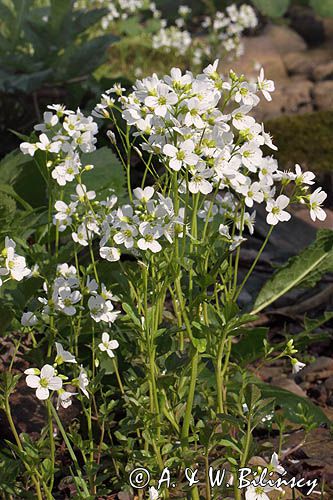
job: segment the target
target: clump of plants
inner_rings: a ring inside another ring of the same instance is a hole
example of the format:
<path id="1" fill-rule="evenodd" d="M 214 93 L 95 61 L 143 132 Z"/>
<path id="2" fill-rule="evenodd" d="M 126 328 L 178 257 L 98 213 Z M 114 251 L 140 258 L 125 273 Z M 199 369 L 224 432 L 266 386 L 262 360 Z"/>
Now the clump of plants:
<path id="1" fill-rule="evenodd" d="M 170 67 L 170 57 L 184 62 L 184 68 L 201 69 L 209 61 L 221 56 L 237 57 L 242 53 L 243 47 L 241 41 L 241 36 L 245 30 L 256 26 L 258 21 L 254 10 L 251 6 L 244 4 L 238 8 L 234 3 L 221 12 L 211 5 L 205 7 L 206 15 L 193 19 L 192 10 L 188 5 L 180 5 L 175 19 L 164 19 L 154 2 L 148 2 L 144 0 L 133 2 L 116 2 L 100 1 L 93 3 L 82 0 L 76 3 L 77 7 L 85 7 L 89 9 L 94 5 L 103 6 L 108 9 L 108 13 L 101 21 L 102 32 L 118 33 L 121 39 L 110 51 L 110 61 L 113 68 L 115 56 L 118 63 L 136 76 L 142 76 L 150 71 L 151 60 L 159 68 L 159 60 L 164 61 L 164 67 Z M 119 73 L 119 66 L 115 65 L 115 71 Z M 147 52 L 146 58 L 141 51 Z M 142 47 L 140 52 L 137 47 Z M 149 57 L 149 63 L 145 60 Z"/>
<path id="2" fill-rule="evenodd" d="M 294 373 L 302 369 L 292 338 L 277 346 L 268 344 L 266 329 L 254 329 L 250 324 L 259 312 L 283 293 L 283 287 L 292 276 L 295 285 L 307 276 L 303 263 L 297 283 L 295 270 L 281 280 L 274 276 L 274 286 L 267 285 L 248 314 L 237 306 L 238 297 L 250 277 L 275 226 L 291 219 L 289 208 L 296 202 L 308 207 L 313 220 L 326 218 L 322 206 L 326 194 L 319 188 L 311 192 L 314 175 L 297 167 L 295 171 L 283 172 L 272 155 L 264 156 L 262 146 L 276 149 L 269 134 L 250 115 L 262 95 L 269 100 L 275 85 L 260 72 L 257 83 L 251 83 L 231 72 L 226 79 L 219 74 L 217 60 L 197 75 L 174 68 L 163 78 L 153 75 L 137 82 L 128 96 L 119 84 L 106 91 L 90 117 L 56 104 L 50 105 L 30 139 L 20 144 L 23 153 L 33 158 L 47 185 L 49 202 L 48 213 L 43 229 L 31 235 L 30 241 L 6 239 L 0 256 L 1 294 L 8 301 L 23 294 L 28 299 L 11 303 L 13 315 L 7 324 L 15 326 L 15 352 L 1 379 L 1 406 L 6 415 L 16 443 L 8 443 L 11 454 L 6 463 L 16 458 L 20 463 L 11 482 L 12 495 L 21 495 L 24 488 L 34 490 L 38 499 L 56 497 L 60 480 L 67 482 L 76 498 L 95 498 L 125 490 L 142 498 L 169 498 L 172 488 L 167 481 L 158 482 L 166 468 L 175 480 L 177 498 L 215 498 L 229 490 L 225 482 L 214 488 L 210 480 L 210 466 L 225 467 L 235 499 L 241 499 L 244 491 L 239 489 L 238 470 L 245 467 L 257 451 L 253 430 L 270 425 L 276 418 L 282 433 L 281 414 L 276 411 L 276 396 L 265 396 L 265 387 L 247 370 L 249 346 L 256 342 L 259 359 L 270 362 L 283 357 L 289 358 Z M 11 396 L 23 374 L 12 369 L 18 352 L 27 338 L 29 347 L 25 382 L 46 412 L 46 427 L 35 441 L 17 431 L 11 412 Z M 124 167 L 127 195 L 109 189 L 96 193 L 90 182 L 100 173 L 89 160 L 96 152 L 99 120 L 106 120 L 111 127 L 107 135 L 111 146 Z M 244 278 L 239 280 L 239 266 L 243 243 L 254 233 L 256 204 L 265 204 L 268 235 Z M 295 396 L 302 425 L 309 431 L 323 417 Z M 135 150 L 146 167 L 139 187 L 132 186 L 131 156 Z M 278 487 L 253 483 L 246 488 L 246 499 L 265 498 Z M 283 436 L 269 466 L 272 474 L 284 471 L 278 461 Z M 332 237 L 324 233 L 316 253 L 332 251 Z M 78 416 L 65 427 L 62 415 L 72 405 L 78 407 Z M 148 471 L 148 477 L 132 473 L 140 466 Z M 317 280 L 325 255 L 316 268 Z M 60 468 L 59 454 L 67 455 Z M 252 470 L 253 482 L 259 472 Z"/>

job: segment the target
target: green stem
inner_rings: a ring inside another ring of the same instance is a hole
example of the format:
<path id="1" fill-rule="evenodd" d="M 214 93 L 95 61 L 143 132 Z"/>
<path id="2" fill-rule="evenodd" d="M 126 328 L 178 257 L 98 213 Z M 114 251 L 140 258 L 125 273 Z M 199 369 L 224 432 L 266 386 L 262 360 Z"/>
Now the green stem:
<path id="1" fill-rule="evenodd" d="M 254 261 L 246 275 L 238 289 L 234 297 L 234 300 L 237 300 L 242 290 L 248 279 L 251 275 L 261 255 L 267 244 L 273 230 L 274 226 L 272 225 L 270 228 L 262 245 L 258 252 L 256 257 Z"/>
<path id="2" fill-rule="evenodd" d="M 50 401 L 50 405 L 52 413 L 66 445 L 69 453 L 72 459 L 76 469 L 78 477 L 81 479 L 81 483 L 84 491 L 88 498 L 90 497 L 89 490 L 82 476 L 82 475 L 77 458 L 74 452 L 70 442 L 59 417 L 54 407 Z"/>
<path id="3" fill-rule="evenodd" d="M 113 364 L 116 376 L 119 386 L 120 390 L 123 396 L 125 393 L 124 388 L 122 383 L 118 368 L 117 363 L 115 358 L 113 358 Z"/>
<path id="4" fill-rule="evenodd" d="M 216 371 L 217 398 L 217 409 L 218 413 L 224 413 L 223 392 L 223 383 L 222 364 L 222 360 L 224 349 L 225 342 L 227 334 L 227 329 L 224 329 L 221 340 L 219 344 L 217 356 Z"/>
<path id="5" fill-rule="evenodd" d="M 5 398 L 5 410 L 6 416 L 15 439 L 19 451 L 23 454 L 24 450 L 13 420 L 10 407 L 8 395 Z M 42 492 L 41 491 L 39 479 L 35 478 L 34 472 L 31 468 L 29 464 L 22 460 L 26 469 L 30 476 L 35 487 L 38 500 L 43 500 Z"/>
<path id="6" fill-rule="evenodd" d="M 199 356 L 199 352 L 196 350 L 192 359 L 191 366 L 191 371 L 190 384 L 185 413 L 182 429 L 181 437 L 185 443 L 185 447 L 189 446 L 188 445 L 188 441 L 190 422 L 191 418 L 195 392 L 196 383 L 198 368 Z"/>
<path id="7" fill-rule="evenodd" d="M 49 436 L 50 448 L 51 470 L 50 484 L 49 487 L 50 491 L 52 492 L 54 480 L 55 458 L 55 445 L 53 432 L 54 432 L 53 428 L 52 413 L 50 405 L 51 404 L 50 399 L 47 402 L 48 423 L 49 427 Z"/>

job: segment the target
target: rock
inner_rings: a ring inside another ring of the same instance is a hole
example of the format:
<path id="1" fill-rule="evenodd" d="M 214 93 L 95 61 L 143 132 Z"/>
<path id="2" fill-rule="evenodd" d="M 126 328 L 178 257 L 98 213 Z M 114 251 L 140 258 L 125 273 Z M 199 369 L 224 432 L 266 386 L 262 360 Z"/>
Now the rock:
<path id="1" fill-rule="evenodd" d="M 265 33 L 256 37 L 243 37 L 244 53 L 238 60 L 232 62 L 231 68 L 238 74 L 243 74 L 248 78 L 257 78 L 259 72 L 257 68 L 264 67 L 266 77 L 273 80 L 279 80 L 287 78 L 286 70 L 280 54 L 275 44 L 269 35 Z M 222 60 L 221 67 L 222 73 L 226 71 L 230 68 L 230 61 L 223 62 Z"/>
<path id="2" fill-rule="evenodd" d="M 294 31 L 287 26 L 283 25 L 276 25 L 272 24 L 267 26 L 265 30 L 265 34 L 272 40 L 273 44 L 277 50 L 281 54 L 285 54 L 291 52 L 297 52 L 304 51 L 308 48 L 303 38 Z"/>
<path id="3" fill-rule="evenodd" d="M 314 80 L 318 81 L 325 80 L 333 79 L 333 59 L 332 61 L 326 64 L 321 64 L 314 68 L 313 72 L 313 76 Z"/>
<path id="4" fill-rule="evenodd" d="M 277 117 L 284 113 L 290 114 L 299 113 L 297 114 L 313 111 L 312 97 L 311 93 L 314 85 L 312 81 L 302 79 L 292 80 L 288 79 L 281 82 L 276 82 L 276 91 L 274 92 L 272 101 L 268 102 L 262 99 L 260 105 L 254 111 L 257 120 L 265 120 Z"/>
<path id="5" fill-rule="evenodd" d="M 282 379 L 278 380 L 274 380 L 274 385 L 281 388 L 285 389 L 295 394 L 296 395 L 306 398 L 307 396 L 300 386 L 296 384 L 294 380 L 290 379 Z"/>
<path id="6" fill-rule="evenodd" d="M 287 70 L 290 75 L 303 75 L 309 78 L 313 78 L 313 74 L 315 69 L 318 65 L 324 64 L 333 61 L 333 55 L 332 50 L 321 48 L 319 49 L 315 49 L 304 52 L 289 52 L 283 56 L 283 60 Z"/>
<path id="7" fill-rule="evenodd" d="M 318 18 L 315 13 L 314 10 L 308 7 L 299 5 L 293 5 L 289 10 L 290 24 L 293 29 L 311 46 L 319 45 L 324 42 L 325 38 L 325 32 L 324 25 L 321 19 Z"/>
<path id="8" fill-rule="evenodd" d="M 314 362 L 302 369 L 299 373 L 302 379 L 310 382 L 321 379 L 326 379 L 333 376 L 333 359 L 325 356 L 321 356 Z"/>
<path id="9" fill-rule="evenodd" d="M 326 379 L 325 384 L 326 389 L 330 391 L 333 391 L 333 376 L 330 376 L 330 377 Z"/>
<path id="10" fill-rule="evenodd" d="M 310 216 L 310 214 L 308 208 L 303 208 L 305 207 L 299 206 L 293 213 L 294 215 L 310 225 L 316 228 L 317 229 L 332 229 L 333 227 L 333 211 L 328 209 L 325 209 L 326 215 L 326 219 L 323 221 L 318 221 L 320 220 L 313 221 Z M 324 184 L 320 182 L 320 185 Z"/>
<path id="11" fill-rule="evenodd" d="M 322 82 L 318 82 L 315 86 L 313 90 L 314 100 L 314 104 L 317 110 L 329 110 L 333 109 L 333 81 L 324 81 Z"/>
<path id="12" fill-rule="evenodd" d="M 314 84 L 308 80 L 295 80 L 297 81 L 288 82 L 288 84 L 284 86 L 283 91 L 284 99 L 284 103 L 282 111 L 288 113 L 288 114 L 292 113 L 309 112 L 313 111 L 311 91 L 312 91 Z"/>
<path id="13" fill-rule="evenodd" d="M 332 41 L 333 39 L 333 18 L 324 18 L 323 20 L 323 24 L 325 36 L 325 39 L 328 41 Z"/>

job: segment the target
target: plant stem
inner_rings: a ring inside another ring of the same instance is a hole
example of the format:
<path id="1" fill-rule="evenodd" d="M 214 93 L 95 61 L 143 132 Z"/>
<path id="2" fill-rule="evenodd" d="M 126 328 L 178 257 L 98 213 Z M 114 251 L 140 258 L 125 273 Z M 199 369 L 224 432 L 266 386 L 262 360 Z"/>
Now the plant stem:
<path id="1" fill-rule="evenodd" d="M 252 273 L 263 251 L 264 250 L 273 230 L 274 226 L 270 226 L 270 228 L 262 245 L 258 252 L 256 257 L 254 261 L 246 275 L 243 280 L 236 293 L 235 292 L 234 300 L 236 301 L 248 279 Z"/>
<path id="2" fill-rule="evenodd" d="M 52 492 L 54 480 L 55 457 L 55 448 L 54 437 L 53 432 L 54 432 L 53 428 L 52 413 L 50 405 L 51 404 L 50 400 L 51 399 L 47 400 L 47 412 L 48 416 L 49 434 L 50 450 L 51 468 L 51 472 L 50 483 L 49 487 L 51 492 Z"/>
<path id="3" fill-rule="evenodd" d="M 16 429 L 12 416 L 9 401 L 8 395 L 6 395 L 5 400 L 5 410 L 6 416 L 15 439 L 19 451 L 23 454 L 24 450 L 19 436 Z M 28 473 L 30 475 L 35 487 L 38 500 L 43 500 L 42 492 L 41 491 L 39 479 L 35 478 L 34 472 L 31 468 L 29 464 L 22 460 Z"/>
<path id="4" fill-rule="evenodd" d="M 191 418 L 195 392 L 196 382 L 197 377 L 199 356 L 199 352 L 196 350 L 193 356 L 191 364 L 191 373 L 190 384 L 185 414 L 183 424 L 181 436 L 182 440 L 184 440 L 186 448 L 188 445 L 188 441 L 190 422 Z"/>
<path id="5" fill-rule="evenodd" d="M 84 491 L 87 496 L 87 498 L 90 496 L 88 488 L 82 476 L 82 474 L 75 454 L 60 419 L 54 407 L 50 401 L 50 404 L 51 410 L 56 422 L 59 429 L 61 433 L 74 464 L 79 478 L 81 479 L 81 483 Z"/>

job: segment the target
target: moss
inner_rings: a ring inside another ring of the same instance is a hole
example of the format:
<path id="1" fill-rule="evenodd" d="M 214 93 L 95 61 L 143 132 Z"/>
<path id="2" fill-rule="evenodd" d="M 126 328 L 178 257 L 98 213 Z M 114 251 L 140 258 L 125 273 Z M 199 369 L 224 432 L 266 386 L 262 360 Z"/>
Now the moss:
<path id="1" fill-rule="evenodd" d="M 324 111 L 297 115 L 289 115 L 266 121 L 265 125 L 265 129 L 270 132 L 274 139 L 274 142 L 279 149 L 274 156 L 276 156 L 282 168 L 289 168 L 298 163 L 311 170 L 319 172 L 324 172 L 333 171 L 333 111 Z"/>

